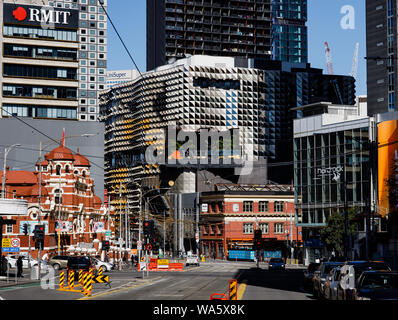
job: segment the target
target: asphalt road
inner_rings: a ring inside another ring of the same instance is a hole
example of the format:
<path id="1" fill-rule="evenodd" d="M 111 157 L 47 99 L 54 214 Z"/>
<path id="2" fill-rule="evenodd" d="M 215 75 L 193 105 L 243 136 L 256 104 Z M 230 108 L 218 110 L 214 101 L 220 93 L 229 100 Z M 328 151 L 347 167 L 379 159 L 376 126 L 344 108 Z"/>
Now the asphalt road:
<path id="1" fill-rule="evenodd" d="M 265 264 L 258 269 L 253 262 L 203 262 L 199 267 L 193 266 L 185 267 L 183 272 L 150 272 L 148 277 L 142 273 L 134 270 L 118 271 L 112 271 L 108 274 L 111 280 L 111 287 L 104 284 L 94 284 L 92 297 L 86 297 L 80 293 L 58 291 L 58 278 L 54 278 L 55 288 L 43 289 L 38 283 L 9 287 L 0 287 L 0 300 L 150 300 L 155 301 L 178 300 L 196 300 L 209 301 L 212 294 L 217 293 L 228 295 L 228 289 L 229 280 L 238 279 L 238 300 L 312 300 L 311 295 L 305 293 L 302 287 L 303 273 L 304 269 L 291 268 L 284 271 L 269 271 Z"/>

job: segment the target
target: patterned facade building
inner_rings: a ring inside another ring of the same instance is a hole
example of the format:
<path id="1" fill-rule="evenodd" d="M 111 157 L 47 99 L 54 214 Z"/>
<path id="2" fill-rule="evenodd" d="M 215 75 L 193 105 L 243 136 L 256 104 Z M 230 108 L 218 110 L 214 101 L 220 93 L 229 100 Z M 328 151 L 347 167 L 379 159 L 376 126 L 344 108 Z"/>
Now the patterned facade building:
<path id="1" fill-rule="evenodd" d="M 23 171 L 6 171 L 6 180 L 5 184 L 6 198 L 24 199 L 28 201 L 28 216 L 9 217 L 17 220 L 17 224 L 13 226 L 6 226 L 4 237 L 17 237 L 21 239 L 21 252 L 29 252 L 29 237 L 23 234 L 23 224 L 29 224 L 31 235 L 33 235 L 34 226 L 40 223 L 45 226 L 45 239 L 43 252 L 50 255 L 57 254 L 59 249 L 61 254 L 67 255 L 72 254 L 83 254 L 98 255 L 102 254 L 100 247 L 100 241 L 105 239 L 105 229 L 114 229 L 114 221 L 111 214 L 103 204 L 101 199 L 95 195 L 95 187 L 90 174 L 90 163 L 87 158 L 78 152 L 74 155 L 66 146 L 61 145 L 46 154 L 43 162 L 36 164 L 35 172 Z M 37 258 L 37 251 L 31 237 L 32 256 Z M 41 179 L 41 192 L 38 191 Z M 40 167 L 43 174 L 40 179 Z M 0 172 L 1 179 L 4 172 Z"/>
<path id="2" fill-rule="evenodd" d="M 118 85 L 102 93 L 100 99 L 101 119 L 105 124 L 105 184 L 113 198 L 112 203 L 117 205 L 121 194 L 131 208 L 139 208 L 139 195 L 136 183 L 149 189 L 164 188 L 169 180 L 175 181 L 173 192 L 191 193 L 204 191 L 198 188 L 197 166 L 172 162 L 172 154 L 177 145 L 169 146 L 169 141 L 173 138 L 168 130 L 174 124 L 178 130 L 194 132 L 204 129 L 215 129 L 221 131 L 239 130 L 239 145 L 236 151 L 254 162 L 265 159 L 269 162 L 293 162 L 293 121 L 295 114 L 292 109 L 299 106 L 320 101 L 331 101 L 337 103 L 342 99 L 345 104 L 355 104 L 355 81 L 352 77 L 323 75 L 322 70 L 311 68 L 309 64 L 298 64 L 227 57 L 194 56 L 157 68 L 130 82 Z M 293 165 L 285 167 L 277 167 L 269 170 L 269 179 L 278 183 L 291 183 L 293 179 Z M 217 164 L 201 164 L 201 168 L 212 168 L 218 170 L 217 175 L 224 175 L 225 180 L 234 174 L 233 170 L 222 174 L 220 170 L 227 169 L 221 161 Z M 151 149 L 158 151 L 158 156 L 162 161 L 151 163 L 146 152 Z M 130 185 L 120 191 L 120 183 Z M 341 90 L 338 96 L 335 89 L 336 84 Z M 267 178 L 255 183 L 264 183 Z"/>

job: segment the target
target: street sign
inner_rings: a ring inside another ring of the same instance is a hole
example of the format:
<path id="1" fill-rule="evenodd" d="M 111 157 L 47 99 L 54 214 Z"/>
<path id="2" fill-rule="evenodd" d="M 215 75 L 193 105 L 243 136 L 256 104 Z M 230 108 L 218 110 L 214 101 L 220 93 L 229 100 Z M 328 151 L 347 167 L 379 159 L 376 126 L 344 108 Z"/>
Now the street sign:
<path id="1" fill-rule="evenodd" d="M 111 237 L 112 233 L 111 231 L 106 231 L 105 234 L 106 237 Z"/>
<path id="2" fill-rule="evenodd" d="M 11 246 L 11 239 L 7 238 L 3 238 L 2 241 L 2 247 L 5 248 L 10 248 Z"/>
<path id="3" fill-rule="evenodd" d="M 7 238 L 3 238 L 5 239 L 2 239 L 2 252 L 7 253 L 19 253 L 20 251 L 20 239 L 18 238 L 11 239 Z"/>
<path id="4" fill-rule="evenodd" d="M 152 245 L 151 244 L 147 244 L 146 246 L 146 250 L 151 251 L 152 249 Z"/>
<path id="5" fill-rule="evenodd" d="M 11 247 L 15 248 L 19 248 L 20 246 L 20 239 L 18 238 L 13 238 L 11 241 Z"/>
<path id="6" fill-rule="evenodd" d="M 142 248 L 142 242 L 141 241 L 137 241 L 137 250 L 141 250 Z"/>
<path id="7" fill-rule="evenodd" d="M 199 242 L 199 233 L 197 233 L 195 234 L 196 242 Z"/>
<path id="8" fill-rule="evenodd" d="M 139 271 L 146 271 L 147 270 L 146 266 L 148 265 L 145 263 L 139 263 Z"/>

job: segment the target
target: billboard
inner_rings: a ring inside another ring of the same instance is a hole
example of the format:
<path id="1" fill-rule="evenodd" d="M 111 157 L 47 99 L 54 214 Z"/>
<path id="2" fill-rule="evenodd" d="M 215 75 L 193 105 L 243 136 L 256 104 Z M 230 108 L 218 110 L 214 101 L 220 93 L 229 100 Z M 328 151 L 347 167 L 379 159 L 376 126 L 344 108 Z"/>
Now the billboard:
<path id="1" fill-rule="evenodd" d="M 378 201 L 381 210 L 379 212 L 384 218 L 386 214 L 386 209 L 388 213 L 395 211 L 398 207 L 398 150 L 398 120 L 393 120 L 384 122 L 378 124 Z"/>
<path id="2" fill-rule="evenodd" d="M 74 9 L 65 9 L 56 7 L 27 5 L 18 5 L 14 3 L 3 3 L 3 20 L 4 24 L 8 24 L 30 26 L 40 26 L 47 29 L 60 28 L 67 28 L 78 29 L 79 25 L 79 11 Z"/>

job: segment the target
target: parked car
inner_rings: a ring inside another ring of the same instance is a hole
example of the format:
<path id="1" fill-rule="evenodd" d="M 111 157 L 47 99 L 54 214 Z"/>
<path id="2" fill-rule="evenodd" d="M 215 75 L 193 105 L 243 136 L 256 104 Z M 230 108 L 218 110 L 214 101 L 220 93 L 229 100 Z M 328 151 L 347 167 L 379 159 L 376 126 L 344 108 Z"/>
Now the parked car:
<path id="1" fill-rule="evenodd" d="M 382 271 L 366 271 L 361 274 L 358 280 L 357 286 L 354 290 L 354 300 L 398 300 L 398 272 Z"/>
<path id="2" fill-rule="evenodd" d="M 68 271 L 70 270 L 74 270 L 75 272 L 75 278 L 77 275 L 79 270 L 88 271 L 92 268 L 96 270 L 93 258 L 92 258 L 88 256 L 70 256 L 69 258 L 68 256 L 67 267 Z"/>
<path id="3" fill-rule="evenodd" d="M 67 268 L 68 256 L 55 256 L 50 258 L 48 263 L 56 270 L 64 269 Z"/>
<path id="4" fill-rule="evenodd" d="M 330 261 L 326 262 L 322 262 L 319 267 L 314 273 L 313 282 L 313 296 L 316 298 L 323 298 L 324 296 L 324 286 L 327 279 L 327 277 L 332 269 L 343 265 L 343 262 L 333 262 Z"/>
<path id="5" fill-rule="evenodd" d="M 190 254 L 192 255 L 188 255 L 186 259 L 186 266 L 193 265 L 199 266 L 200 265 L 199 260 L 199 259 L 198 255 L 194 254 Z"/>
<path id="6" fill-rule="evenodd" d="M 324 286 L 324 298 L 328 300 L 337 300 L 337 292 L 338 280 L 341 268 L 342 267 L 336 267 L 331 270 L 328 276 Z"/>
<path id="7" fill-rule="evenodd" d="M 307 291 L 312 291 L 313 285 L 313 279 L 314 273 L 318 268 L 320 265 L 320 263 L 310 263 L 307 269 L 304 273 L 304 289 Z"/>
<path id="8" fill-rule="evenodd" d="M 283 260 L 284 259 L 278 258 L 271 258 L 268 264 L 268 270 L 285 270 L 285 264 Z"/>
<path id="9" fill-rule="evenodd" d="M 93 261 L 96 268 L 98 270 L 101 268 L 99 267 L 103 267 L 104 272 L 106 272 L 111 271 L 114 267 L 114 265 L 113 264 L 108 262 L 102 261 L 96 258 L 94 258 Z"/>
<path id="10" fill-rule="evenodd" d="M 337 295 L 337 300 L 353 300 L 353 293 L 356 286 L 357 281 L 363 272 L 372 270 L 379 271 L 383 270 L 387 271 L 391 271 L 391 269 L 386 263 L 379 261 L 347 261 L 341 269 L 338 280 Z"/>
<path id="11" fill-rule="evenodd" d="M 32 258 L 30 260 L 30 266 L 29 264 L 29 260 L 27 256 L 23 255 L 22 256 L 23 268 L 26 269 L 27 269 L 30 267 L 32 267 L 38 264 L 38 261 Z M 6 257 L 7 261 L 8 261 L 8 265 L 10 269 L 15 268 L 16 268 L 16 263 L 18 259 L 19 256 L 17 255 L 14 255 Z"/>

